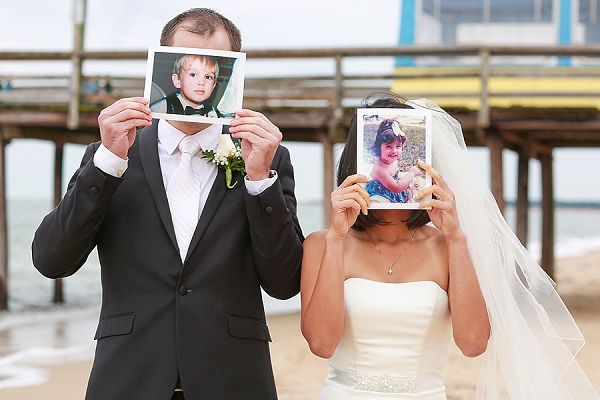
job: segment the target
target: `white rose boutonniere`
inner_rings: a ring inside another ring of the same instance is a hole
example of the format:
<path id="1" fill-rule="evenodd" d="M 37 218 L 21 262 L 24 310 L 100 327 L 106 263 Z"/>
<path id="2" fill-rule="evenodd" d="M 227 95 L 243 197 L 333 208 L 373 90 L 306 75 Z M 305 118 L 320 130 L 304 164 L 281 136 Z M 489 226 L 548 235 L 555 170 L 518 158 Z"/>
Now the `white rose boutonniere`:
<path id="1" fill-rule="evenodd" d="M 215 164 L 220 168 L 225 170 L 226 176 L 226 183 L 228 188 L 231 189 L 238 183 L 231 184 L 233 171 L 237 171 L 244 175 L 245 173 L 245 166 L 241 151 L 241 147 L 239 143 L 234 143 L 229 134 L 221 134 L 219 137 L 219 142 L 216 151 L 210 150 L 202 151 L 202 158 L 206 158 L 211 162 Z"/>

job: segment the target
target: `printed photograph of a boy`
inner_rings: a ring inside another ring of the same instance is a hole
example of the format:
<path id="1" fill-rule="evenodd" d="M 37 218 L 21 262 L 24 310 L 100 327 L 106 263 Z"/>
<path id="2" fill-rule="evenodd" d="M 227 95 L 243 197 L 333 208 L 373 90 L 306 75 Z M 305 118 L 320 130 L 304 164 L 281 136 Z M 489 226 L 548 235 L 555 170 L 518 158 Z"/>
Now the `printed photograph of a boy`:
<path id="1" fill-rule="evenodd" d="M 419 159 L 429 163 L 430 156 L 426 110 L 398 110 L 398 114 L 390 115 L 390 109 L 359 109 L 358 139 L 359 143 L 358 160 L 359 172 L 372 179 L 364 186 L 371 198 L 371 208 L 418 208 L 418 203 L 415 198 L 419 191 L 431 184 L 430 179 L 416 164 Z"/>
<path id="2" fill-rule="evenodd" d="M 234 117 L 235 110 L 242 107 L 243 77 L 243 63 L 245 55 L 240 53 L 206 50 L 166 47 L 159 47 L 150 49 L 148 60 L 148 71 L 146 79 L 146 89 L 149 93 L 144 95 L 150 100 L 153 117 L 168 119 L 201 121 L 209 118 L 211 123 L 226 123 Z M 222 121 L 214 121 L 215 117 Z"/>

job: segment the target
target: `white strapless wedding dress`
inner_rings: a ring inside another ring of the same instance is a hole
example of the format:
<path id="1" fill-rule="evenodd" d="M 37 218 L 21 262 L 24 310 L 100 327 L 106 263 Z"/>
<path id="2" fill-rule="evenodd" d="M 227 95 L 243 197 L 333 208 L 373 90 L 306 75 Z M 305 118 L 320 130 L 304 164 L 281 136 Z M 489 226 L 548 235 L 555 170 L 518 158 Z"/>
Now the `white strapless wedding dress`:
<path id="1" fill-rule="evenodd" d="M 320 400 L 371 399 L 411 399 L 446 400 L 442 374 L 450 339 L 450 316 L 447 293 L 434 282 L 426 281 L 403 283 L 382 283 L 359 278 L 350 278 L 345 281 L 345 326 L 340 342 L 329 362 L 330 366 L 329 373 L 319 397 Z"/>

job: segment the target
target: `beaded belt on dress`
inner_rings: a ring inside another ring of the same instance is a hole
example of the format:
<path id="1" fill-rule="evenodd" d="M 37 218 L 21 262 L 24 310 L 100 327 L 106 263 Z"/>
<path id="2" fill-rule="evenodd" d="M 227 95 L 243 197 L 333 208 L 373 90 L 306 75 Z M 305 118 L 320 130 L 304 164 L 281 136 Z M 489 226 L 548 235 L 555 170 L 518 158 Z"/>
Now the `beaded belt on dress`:
<path id="1" fill-rule="evenodd" d="M 358 390 L 387 393 L 416 393 L 417 385 L 417 376 L 411 375 L 402 376 L 387 374 L 389 373 L 379 374 L 361 373 L 357 372 L 355 375 L 355 381 L 354 388 Z"/>
<path id="2" fill-rule="evenodd" d="M 329 378 L 340 383 L 358 390 L 383 393 L 417 393 L 418 383 L 424 384 L 431 389 L 439 387 L 443 387 L 443 381 L 440 375 L 395 375 L 387 373 L 374 374 L 370 373 L 345 371 L 331 368 L 329 374 Z"/>

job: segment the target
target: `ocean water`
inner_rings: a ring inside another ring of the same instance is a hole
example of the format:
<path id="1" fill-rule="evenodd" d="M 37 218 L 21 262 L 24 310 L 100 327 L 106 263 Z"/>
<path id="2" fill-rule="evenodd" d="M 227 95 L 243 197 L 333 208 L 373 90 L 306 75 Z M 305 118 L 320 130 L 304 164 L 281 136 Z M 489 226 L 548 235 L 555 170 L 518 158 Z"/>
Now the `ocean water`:
<path id="1" fill-rule="evenodd" d="M 33 267 L 30 248 L 35 230 L 42 219 L 51 209 L 52 205 L 48 202 L 39 200 L 9 200 L 7 205 L 8 211 L 9 259 L 9 277 L 8 284 L 10 313 L 0 313 L 0 328 L 3 321 L 18 313 L 38 311 L 79 309 L 98 306 L 101 296 L 100 269 L 96 252 L 92 252 L 85 266 L 73 276 L 63 279 L 63 291 L 66 304 L 59 306 L 52 305 L 54 281 L 44 277 Z M 555 219 L 556 244 L 555 255 L 560 258 L 582 254 L 600 248 L 600 207 L 598 208 L 558 208 Z M 307 202 L 298 204 L 299 219 L 305 235 L 324 227 L 322 205 L 317 202 Z M 530 212 L 528 249 L 538 259 L 540 252 L 541 222 L 541 209 L 533 207 Z M 287 301 L 278 301 L 265 296 L 266 308 L 269 314 L 298 311 L 299 303 L 297 298 Z M 515 226 L 515 209 L 509 206 L 506 211 L 506 218 L 510 226 Z"/>
<path id="2" fill-rule="evenodd" d="M 96 253 L 91 254 L 86 264 L 74 276 L 63 279 L 63 284 L 65 303 L 61 305 L 52 304 L 54 281 L 45 278 L 32 266 L 30 246 L 36 227 L 52 206 L 49 202 L 37 200 L 8 200 L 9 264 L 9 311 L 0 311 L 0 389 L 44 383 L 47 379 L 42 365 L 92 359 L 95 343 L 93 339 L 97 322 L 101 297 L 100 269 Z M 558 208 L 556 215 L 556 237 L 555 256 L 560 257 L 573 256 L 600 249 L 600 208 Z M 305 235 L 324 227 L 323 211 L 320 203 L 299 203 L 298 210 L 299 218 Z M 296 312 L 300 309 L 299 295 L 287 301 L 274 300 L 265 294 L 264 298 L 267 315 Z M 539 257 L 539 243 L 541 224 L 541 213 L 539 208 L 532 208 L 530 215 L 530 240 L 528 247 L 534 256 Z M 505 213 L 510 226 L 514 226 L 515 212 L 510 206 Z"/>

